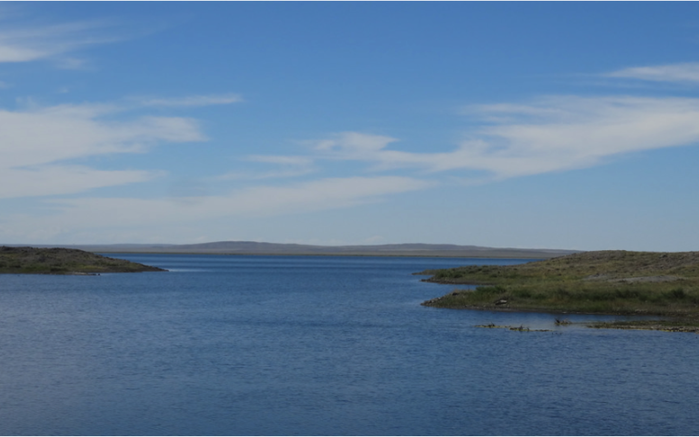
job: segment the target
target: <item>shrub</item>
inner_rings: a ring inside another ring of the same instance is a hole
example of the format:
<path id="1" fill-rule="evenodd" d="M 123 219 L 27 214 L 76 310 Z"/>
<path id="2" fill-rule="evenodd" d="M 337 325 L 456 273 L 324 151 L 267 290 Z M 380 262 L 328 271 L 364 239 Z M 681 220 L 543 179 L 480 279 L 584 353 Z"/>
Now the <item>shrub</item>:
<path id="1" fill-rule="evenodd" d="M 506 293 L 507 291 L 504 287 L 500 286 L 481 286 L 476 289 L 476 292 L 480 294 L 487 295 L 499 294 Z"/>
<path id="2" fill-rule="evenodd" d="M 532 293 L 528 290 L 524 289 L 526 290 L 517 290 L 513 292 L 514 295 L 518 297 L 526 299 L 532 297 Z"/>
<path id="3" fill-rule="evenodd" d="M 678 288 L 671 290 L 666 294 L 668 298 L 678 300 L 684 299 L 687 296 L 683 288 Z"/>

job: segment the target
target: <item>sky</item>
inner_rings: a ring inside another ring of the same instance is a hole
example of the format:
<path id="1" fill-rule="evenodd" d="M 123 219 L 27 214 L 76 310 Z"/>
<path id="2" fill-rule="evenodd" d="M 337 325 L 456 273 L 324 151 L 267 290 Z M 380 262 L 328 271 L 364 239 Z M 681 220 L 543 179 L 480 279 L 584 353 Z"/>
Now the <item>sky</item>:
<path id="1" fill-rule="evenodd" d="M 236 240 L 327 245 L 421 243 L 588 250 L 699 251 L 699 4 L 694 2 L 535 3 L 473 2 L 95 2 L 4 3 L 0 3 L 0 244 L 193 243 Z"/>

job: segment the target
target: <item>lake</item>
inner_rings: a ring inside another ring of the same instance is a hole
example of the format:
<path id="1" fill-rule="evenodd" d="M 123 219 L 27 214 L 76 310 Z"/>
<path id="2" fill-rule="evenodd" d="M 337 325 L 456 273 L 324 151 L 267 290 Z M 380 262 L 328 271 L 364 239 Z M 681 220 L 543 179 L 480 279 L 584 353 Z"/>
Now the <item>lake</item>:
<path id="1" fill-rule="evenodd" d="M 578 325 L 555 327 L 555 314 L 482 312 L 421 307 L 420 302 L 449 292 L 455 287 L 422 282 L 413 271 L 470 264 L 516 264 L 522 260 L 372 257 L 313 257 L 173 255 L 110 255 L 171 270 L 164 273 L 110 274 L 96 276 L 0 275 L 0 435 L 33 435 L 699 435 L 699 334 L 589 329 Z M 522 332 L 474 327 L 490 323 L 547 329 L 551 332 Z M 572 321 L 609 319 L 603 316 L 565 316 Z"/>

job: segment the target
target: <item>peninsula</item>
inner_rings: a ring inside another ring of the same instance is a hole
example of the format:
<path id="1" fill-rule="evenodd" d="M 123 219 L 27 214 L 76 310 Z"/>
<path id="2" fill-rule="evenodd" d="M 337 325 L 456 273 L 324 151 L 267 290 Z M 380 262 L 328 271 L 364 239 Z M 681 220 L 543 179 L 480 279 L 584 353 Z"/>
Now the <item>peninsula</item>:
<path id="1" fill-rule="evenodd" d="M 57 274 L 61 275 L 74 274 L 123 273 L 130 272 L 166 271 L 160 268 L 149 266 L 120 259 L 115 259 L 76 249 L 55 248 L 12 247 L 0 246 L 0 273 L 41 274 Z"/>
<path id="2" fill-rule="evenodd" d="M 622 322 L 604 327 L 629 327 L 691 331 L 699 332 L 699 252 L 664 253 L 619 251 L 595 251 L 574 254 L 541 261 L 505 266 L 469 266 L 437 270 L 427 270 L 416 274 L 433 275 L 424 281 L 448 284 L 461 284 L 475 286 L 470 289 L 456 290 L 446 295 L 423 302 L 425 306 L 445 308 L 511 311 L 542 311 L 540 312 L 662 316 L 665 320 Z"/>

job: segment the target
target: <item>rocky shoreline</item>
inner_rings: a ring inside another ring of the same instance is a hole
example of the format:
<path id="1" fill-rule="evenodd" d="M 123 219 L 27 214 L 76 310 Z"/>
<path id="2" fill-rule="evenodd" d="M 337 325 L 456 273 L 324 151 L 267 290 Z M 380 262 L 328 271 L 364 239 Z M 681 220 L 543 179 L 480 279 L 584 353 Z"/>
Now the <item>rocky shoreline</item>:
<path id="1" fill-rule="evenodd" d="M 630 316 L 658 316 L 654 321 L 625 320 L 592 324 L 591 328 L 640 329 L 699 333 L 699 252 L 663 253 L 615 251 L 599 251 L 574 254 L 548 260 L 508 266 L 485 265 L 423 271 L 416 274 L 433 276 L 422 281 L 438 283 L 473 285 L 475 289 L 455 290 L 443 296 L 427 300 L 421 305 L 440 308 L 517 312 L 540 312 L 558 314 L 596 314 Z"/>

